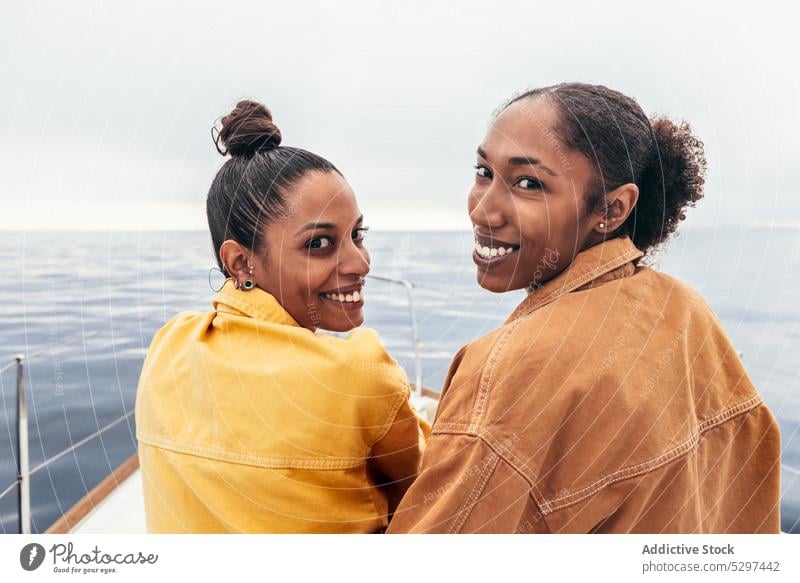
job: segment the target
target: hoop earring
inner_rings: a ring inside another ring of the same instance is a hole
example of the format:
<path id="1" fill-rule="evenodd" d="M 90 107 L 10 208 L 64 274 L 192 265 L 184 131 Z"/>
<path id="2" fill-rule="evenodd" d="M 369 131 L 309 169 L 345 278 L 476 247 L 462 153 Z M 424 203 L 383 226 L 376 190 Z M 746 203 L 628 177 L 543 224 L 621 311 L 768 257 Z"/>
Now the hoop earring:
<path id="1" fill-rule="evenodd" d="M 214 287 L 211 281 L 212 274 L 215 270 L 219 272 L 225 279 L 225 274 L 222 270 L 217 267 L 210 267 L 208 274 L 208 278 L 209 288 L 216 293 L 220 291 L 224 285 L 225 281 L 223 278 L 223 283 L 218 289 Z"/>

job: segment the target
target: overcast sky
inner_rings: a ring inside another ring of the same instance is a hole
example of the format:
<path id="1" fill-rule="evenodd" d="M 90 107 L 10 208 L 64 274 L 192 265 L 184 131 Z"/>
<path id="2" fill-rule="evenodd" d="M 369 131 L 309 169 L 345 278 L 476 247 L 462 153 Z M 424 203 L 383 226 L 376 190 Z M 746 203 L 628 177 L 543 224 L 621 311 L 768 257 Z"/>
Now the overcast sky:
<path id="1" fill-rule="evenodd" d="M 798 10 L 796 2 L 757 3 L 578 2 L 363 2 L 303 1 L 205 4 L 160 1 L 156 2 L 0 2 L 0 229 L 110 229 L 205 228 L 204 201 L 211 179 L 224 160 L 216 152 L 210 138 L 210 125 L 244 96 L 261 100 L 270 107 L 288 145 L 301 146 L 326 156 L 339 167 L 354 188 L 370 226 L 382 229 L 467 229 L 466 196 L 473 178 L 474 152 L 496 108 L 511 95 L 526 88 L 568 80 L 605 84 L 635 97 L 646 111 L 689 120 L 706 144 L 710 170 L 706 197 L 690 217 L 690 224 L 755 223 L 800 224 L 800 104 Z"/>

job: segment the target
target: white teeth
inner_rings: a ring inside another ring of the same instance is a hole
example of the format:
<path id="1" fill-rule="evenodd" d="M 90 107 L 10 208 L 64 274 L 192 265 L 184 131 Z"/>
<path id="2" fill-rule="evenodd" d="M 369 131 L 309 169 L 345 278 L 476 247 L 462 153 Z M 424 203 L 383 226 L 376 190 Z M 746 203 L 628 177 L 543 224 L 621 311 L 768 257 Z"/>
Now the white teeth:
<path id="1" fill-rule="evenodd" d="M 340 293 L 328 293 L 322 294 L 324 298 L 336 301 L 349 303 L 353 303 L 358 302 L 363 298 L 363 294 L 358 291 L 354 291 L 356 292 L 346 294 Z"/>
<path id="2" fill-rule="evenodd" d="M 486 246 L 482 246 L 480 243 L 476 242 L 475 245 L 475 249 L 478 254 L 479 255 L 484 258 L 488 258 L 507 255 L 512 253 L 516 250 L 512 247 L 506 248 L 501 247 L 495 248 Z"/>

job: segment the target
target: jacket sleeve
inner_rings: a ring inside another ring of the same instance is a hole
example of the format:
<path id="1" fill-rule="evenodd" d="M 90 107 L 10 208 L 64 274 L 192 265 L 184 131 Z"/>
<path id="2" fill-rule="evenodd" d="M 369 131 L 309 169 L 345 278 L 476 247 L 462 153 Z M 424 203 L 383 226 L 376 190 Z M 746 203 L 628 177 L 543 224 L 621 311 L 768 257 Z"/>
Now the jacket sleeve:
<path id="1" fill-rule="evenodd" d="M 407 390 L 401 398 L 400 405 L 384 435 L 373 445 L 367 463 L 367 470 L 375 484 L 386 493 L 388 500 L 388 512 L 391 517 L 399 502 L 419 472 L 422 456 L 431 429 L 430 424 L 419 416 L 410 403 Z"/>
<path id="2" fill-rule="evenodd" d="M 549 532 L 530 494 L 530 487 L 526 479 L 477 436 L 463 434 L 437 433 L 431 439 L 425 452 L 424 469 L 404 497 L 387 529 L 388 533 L 516 533 Z"/>

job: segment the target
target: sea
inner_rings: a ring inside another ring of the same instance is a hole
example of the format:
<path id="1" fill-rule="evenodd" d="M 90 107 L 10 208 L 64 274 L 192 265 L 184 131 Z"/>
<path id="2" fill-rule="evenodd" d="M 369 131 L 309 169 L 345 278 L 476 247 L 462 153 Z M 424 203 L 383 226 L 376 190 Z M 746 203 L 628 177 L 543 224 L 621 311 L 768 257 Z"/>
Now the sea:
<path id="1" fill-rule="evenodd" d="M 28 410 L 33 532 L 42 532 L 136 450 L 134 404 L 138 375 L 152 336 L 172 315 L 184 310 L 209 310 L 212 296 L 221 279 L 214 271 L 210 239 L 206 232 L 4 232 L 0 233 L 0 364 L 0 493 L 16 479 L 16 355 L 23 355 Z M 780 424 L 782 435 L 782 530 L 800 533 L 800 328 L 800 229 L 729 225 L 686 228 L 650 262 L 654 268 L 676 276 L 700 292 L 719 316 L 754 382 Z M 410 281 L 420 343 L 423 385 L 440 390 L 452 355 L 465 343 L 500 326 L 525 293 L 491 294 L 477 286 L 471 256 L 473 241 L 471 232 L 372 232 L 366 242 L 372 257 L 372 274 L 395 282 L 369 278 L 366 287 L 365 325 L 377 330 L 386 346 L 414 381 L 416 364 L 407 288 L 398 281 Z M 0 498 L 0 533 L 18 532 L 16 487 Z M 85 439 L 105 427 L 98 437 Z"/>

